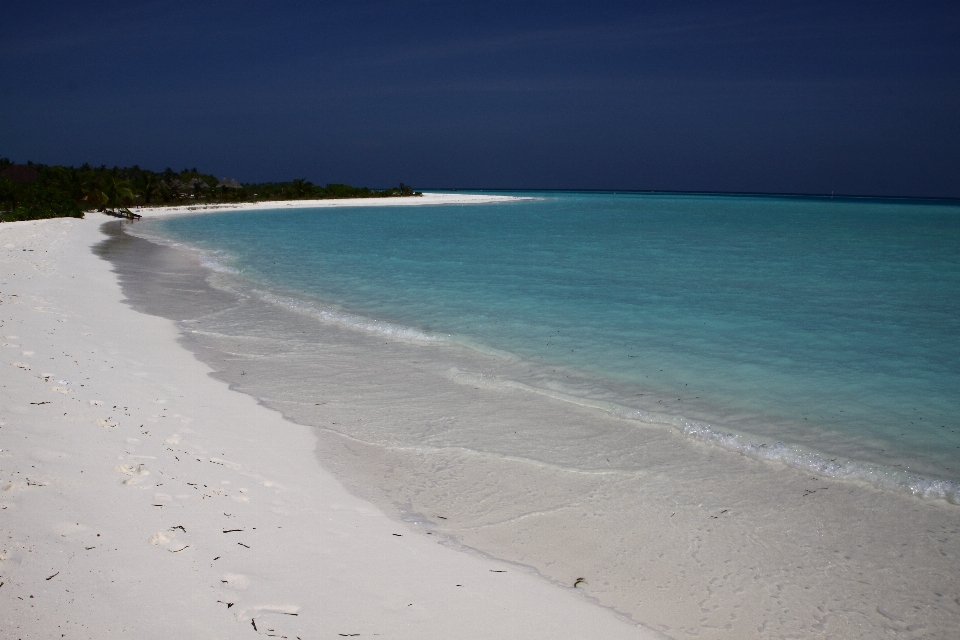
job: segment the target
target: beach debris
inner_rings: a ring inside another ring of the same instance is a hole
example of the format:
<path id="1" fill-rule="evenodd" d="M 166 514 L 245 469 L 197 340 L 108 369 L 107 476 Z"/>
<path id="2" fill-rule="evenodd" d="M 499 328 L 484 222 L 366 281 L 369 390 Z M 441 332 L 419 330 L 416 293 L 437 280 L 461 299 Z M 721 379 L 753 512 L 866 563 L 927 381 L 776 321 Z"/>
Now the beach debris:
<path id="1" fill-rule="evenodd" d="M 59 574 L 59 571 L 54 574 L 44 579 L 47 581 L 48 581 L 55 577 Z"/>
<path id="2" fill-rule="evenodd" d="M 237 544 L 244 547 L 249 549 L 251 547 L 241 542 L 238 542 Z"/>
<path id="3" fill-rule="evenodd" d="M 176 526 L 170 528 L 170 531 L 175 531 L 173 530 L 179 529 L 185 533 L 186 533 L 186 530 L 184 526 L 180 525 L 176 525 Z"/>
<path id="4" fill-rule="evenodd" d="M 490 570 L 490 572 L 499 573 L 505 573 L 508 571 L 504 570 Z"/>
<path id="5" fill-rule="evenodd" d="M 48 401 L 43 401 L 41 402 L 30 402 L 31 405 L 42 405 L 49 404 L 52 402 Z"/>
<path id="6" fill-rule="evenodd" d="M 221 603 L 226 605 L 228 609 L 232 607 L 236 603 L 232 602 L 227 602 L 219 600 L 216 601 L 219 603 Z"/>
<path id="7" fill-rule="evenodd" d="M 577 588 L 581 583 L 583 584 L 587 584 L 587 581 L 583 578 L 577 578 L 573 584 L 573 588 Z"/>
<path id="8" fill-rule="evenodd" d="M 251 620 L 251 624 L 256 632 L 260 633 L 259 632 L 256 625 L 255 621 L 256 620 L 252 618 Z"/>
<path id="9" fill-rule="evenodd" d="M 402 537 L 402 534 L 398 534 L 394 533 L 391 535 L 398 537 Z"/>
<path id="10" fill-rule="evenodd" d="M 227 534 L 225 533 L 237 532 L 241 532 L 245 530 L 241 529 L 230 529 L 228 530 L 223 530 L 222 533 Z"/>

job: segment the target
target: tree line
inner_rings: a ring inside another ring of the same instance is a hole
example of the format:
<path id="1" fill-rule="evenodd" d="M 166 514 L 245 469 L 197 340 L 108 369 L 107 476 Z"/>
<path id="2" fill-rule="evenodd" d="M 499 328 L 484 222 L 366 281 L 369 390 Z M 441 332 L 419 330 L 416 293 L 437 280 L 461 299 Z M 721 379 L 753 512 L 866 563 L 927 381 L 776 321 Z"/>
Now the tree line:
<path id="1" fill-rule="evenodd" d="M 377 190 L 340 184 L 316 185 L 305 179 L 296 179 L 286 182 L 244 184 L 202 173 L 195 168 L 176 172 L 168 167 L 162 173 L 136 167 L 52 166 L 32 163 L 16 164 L 5 158 L 0 158 L 0 222 L 57 217 L 82 217 L 85 211 L 98 211 L 134 218 L 132 207 L 316 199 L 418 196 L 423 194 L 402 183 L 396 188 Z"/>

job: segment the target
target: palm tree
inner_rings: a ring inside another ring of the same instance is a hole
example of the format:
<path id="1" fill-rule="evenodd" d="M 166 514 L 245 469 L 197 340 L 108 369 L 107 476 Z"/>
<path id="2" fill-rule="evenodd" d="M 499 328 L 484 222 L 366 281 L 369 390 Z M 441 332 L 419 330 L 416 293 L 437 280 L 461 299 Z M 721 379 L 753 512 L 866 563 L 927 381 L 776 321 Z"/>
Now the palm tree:
<path id="1" fill-rule="evenodd" d="M 133 186 L 134 194 L 143 198 L 144 204 L 150 204 L 153 197 L 161 197 L 161 193 L 160 182 L 156 175 L 151 173 L 145 173 Z"/>
<path id="2" fill-rule="evenodd" d="M 94 173 L 89 181 L 85 183 L 85 194 L 83 199 L 90 207 L 102 212 L 110 211 L 114 213 L 119 212 L 132 219 L 134 215 L 127 206 L 134 203 L 135 197 L 128 181 L 118 179 L 113 175 L 106 172 L 100 172 L 98 176 Z"/>
<path id="3" fill-rule="evenodd" d="M 80 189 L 82 194 L 81 201 L 86 203 L 87 208 L 104 211 L 108 197 L 102 188 L 96 172 L 90 171 L 85 174 L 81 179 L 81 185 Z"/>

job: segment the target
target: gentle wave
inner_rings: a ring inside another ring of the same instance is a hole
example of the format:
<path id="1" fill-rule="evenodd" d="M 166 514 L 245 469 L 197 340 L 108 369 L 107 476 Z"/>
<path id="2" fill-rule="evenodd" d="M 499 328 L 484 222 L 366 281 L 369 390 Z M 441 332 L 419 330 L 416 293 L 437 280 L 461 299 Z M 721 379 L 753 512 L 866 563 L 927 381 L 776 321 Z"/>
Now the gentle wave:
<path id="1" fill-rule="evenodd" d="M 960 505 L 960 483 L 948 480 L 928 478 L 889 467 L 833 457 L 829 458 L 817 453 L 809 452 L 781 442 L 767 443 L 756 441 L 747 436 L 718 430 L 709 425 L 686 421 L 683 417 L 638 410 L 608 401 L 585 398 L 551 389 L 545 389 L 520 382 L 465 372 L 453 368 L 448 371 L 449 378 L 457 382 L 468 385 L 516 389 L 544 395 L 555 399 L 601 410 L 623 419 L 638 421 L 650 425 L 659 425 L 672 427 L 684 435 L 758 460 L 773 461 L 835 479 L 861 481 L 882 489 L 904 492 L 926 499 L 942 499 L 952 504 Z"/>
<path id="2" fill-rule="evenodd" d="M 242 274 L 242 270 L 227 265 L 231 258 L 225 251 L 208 249 L 189 243 L 179 241 L 164 235 L 156 233 L 149 225 L 145 227 L 127 231 L 131 235 L 145 239 L 153 243 L 173 248 L 183 249 L 191 252 L 196 255 L 200 265 L 215 272 L 236 275 Z"/>
<path id="3" fill-rule="evenodd" d="M 943 499 L 952 504 L 960 504 L 960 483 L 953 481 L 927 478 L 887 467 L 834 458 L 828 459 L 819 454 L 806 452 L 782 443 L 759 443 L 736 434 L 718 431 L 710 426 L 694 423 L 686 423 L 679 429 L 683 434 L 756 459 L 781 462 L 789 466 L 813 472 L 830 478 L 863 481 L 882 489 L 903 491 L 922 498 Z"/>
<path id="4" fill-rule="evenodd" d="M 254 291 L 263 301 L 288 308 L 298 312 L 308 314 L 324 321 L 338 324 L 365 331 L 411 340 L 436 342 L 439 338 L 411 328 L 347 313 L 338 310 L 326 309 L 309 302 L 260 290 Z"/>
<path id="5" fill-rule="evenodd" d="M 236 275 L 241 273 L 241 270 L 229 266 L 225 264 L 218 258 L 216 253 L 213 254 L 202 251 L 199 252 L 199 260 L 201 265 L 216 272 L 232 274 Z"/>

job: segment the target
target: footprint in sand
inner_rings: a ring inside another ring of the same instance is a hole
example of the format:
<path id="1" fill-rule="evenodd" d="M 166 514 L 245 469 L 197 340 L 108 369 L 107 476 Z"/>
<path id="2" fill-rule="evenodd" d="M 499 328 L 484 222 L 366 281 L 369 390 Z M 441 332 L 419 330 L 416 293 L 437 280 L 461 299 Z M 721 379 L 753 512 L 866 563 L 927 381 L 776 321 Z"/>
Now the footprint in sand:
<path id="1" fill-rule="evenodd" d="M 238 610 L 235 614 L 236 619 L 240 620 L 255 619 L 259 621 L 259 626 L 264 629 L 270 631 L 269 627 L 276 623 L 270 622 L 269 616 L 265 621 L 260 621 L 261 617 L 273 615 L 289 616 L 294 617 L 299 615 L 300 607 L 295 605 L 256 605 Z"/>
<path id="2" fill-rule="evenodd" d="M 118 465 L 114 468 L 117 472 L 132 476 L 123 481 L 123 485 L 133 485 L 141 483 L 144 480 L 139 476 L 144 476 L 149 475 L 149 471 L 144 468 L 142 464 L 135 465 Z"/>
<path id="3" fill-rule="evenodd" d="M 175 536 L 171 533 L 165 532 L 157 532 L 151 536 L 148 540 L 150 544 L 157 546 L 163 546 L 173 541 Z"/>
<path id="4" fill-rule="evenodd" d="M 188 545 L 176 540 L 174 533 L 167 531 L 162 531 L 154 534 L 149 538 L 148 542 L 153 545 L 160 547 L 166 547 L 167 551 L 174 553 L 178 553 L 188 548 Z"/>
<path id="5" fill-rule="evenodd" d="M 149 475 L 149 471 L 144 468 L 142 464 L 138 464 L 136 465 L 119 465 L 115 466 L 115 471 L 128 475 Z"/>
<path id="6" fill-rule="evenodd" d="M 236 590 L 245 590 L 250 587 L 251 582 L 249 578 L 242 574 L 227 573 L 222 576 L 221 582 L 225 587 Z"/>

